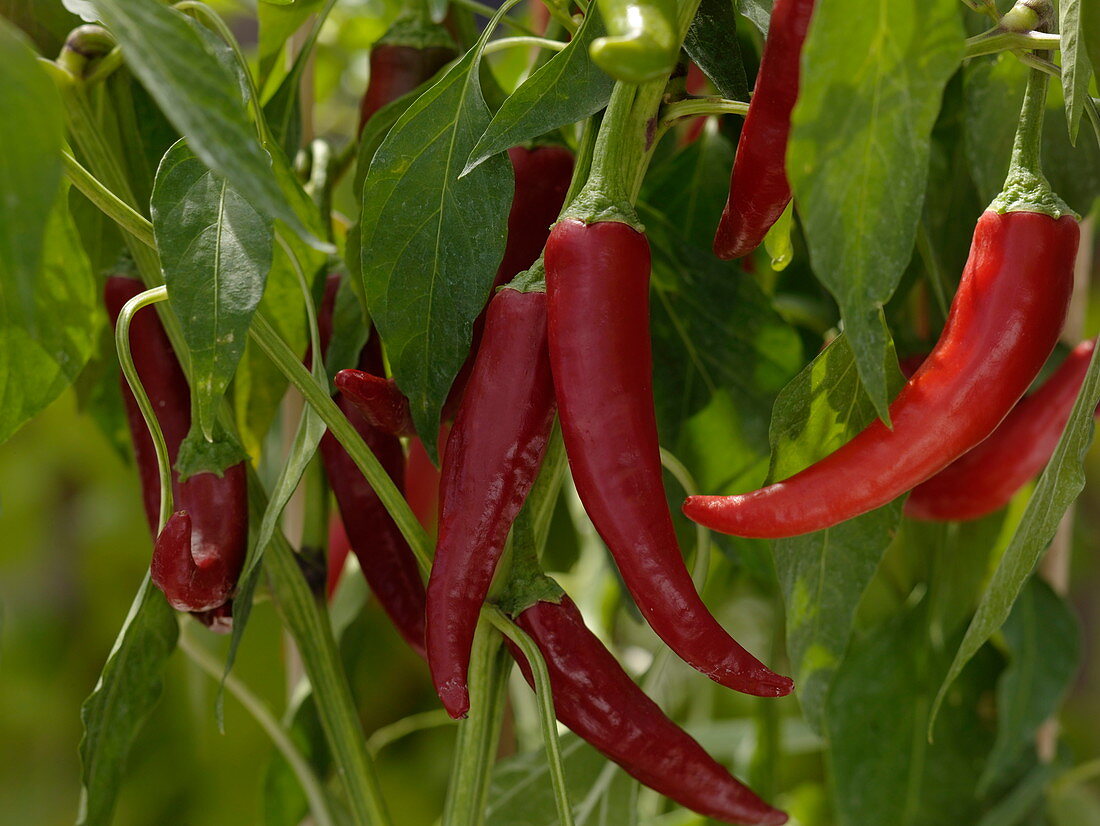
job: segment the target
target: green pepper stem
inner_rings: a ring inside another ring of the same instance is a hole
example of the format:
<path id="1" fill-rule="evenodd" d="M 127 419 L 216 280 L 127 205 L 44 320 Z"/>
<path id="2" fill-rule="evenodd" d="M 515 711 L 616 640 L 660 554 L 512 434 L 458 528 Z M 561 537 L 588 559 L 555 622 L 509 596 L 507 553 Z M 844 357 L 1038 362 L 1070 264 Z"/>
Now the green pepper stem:
<path id="1" fill-rule="evenodd" d="M 172 471 L 167 445 L 152 404 L 142 384 L 132 357 L 130 346 L 129 332 L 134 315 L 142 308 L 167 299 L 167 289 L 162 286 L 141 293 L 125 303 L 117 319 L 115 329 L 115 345 L 122 373 L 138 405 L 153 443 L 157 461 L 160 487 L 160 508 L 158 522 L 158 531 L 164 527 L 173 510 Z"/>

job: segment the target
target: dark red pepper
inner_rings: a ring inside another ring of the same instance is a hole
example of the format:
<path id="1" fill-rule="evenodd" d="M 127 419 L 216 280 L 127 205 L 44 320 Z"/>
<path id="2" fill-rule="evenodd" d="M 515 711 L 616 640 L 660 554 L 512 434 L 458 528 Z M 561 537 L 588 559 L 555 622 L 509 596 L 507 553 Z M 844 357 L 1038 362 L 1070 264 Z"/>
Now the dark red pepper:
<path id="1" fill-rule="evenodd" d="M 975 519 L 1005 507 L 1020 488 L 1041 471 L 1050 458 L 1068 421 L 1091 360 L 1095 342 L 1088 340 L 1078 345 L 1051 376 L 1035 391 L 1022 399 L 987 439 L 914 489 L 906 501 L 905 515 L 922 520 L 947 521 Z"/>
<path id="2" fill-rule="evenodd" d="M 156 537 L 150 570 L 153 582 L 163 591 L 170 605 L 180 611 L 205 612 L 222 607 L 232 596 L 245 559 L 248 533 L 247 477 L 243 461 L 225 470 L 222 476 L 208 472 L 196 473 L 183 482 L 173 469 L 173 499 L 175 511 L 159 533 L 160 481 L 154 446 L 137 403 L 123 377 L 122 393 L 139 471 L 147 520 Z M 134 316 L 130 329 L 131 352 L 139 378 L 153 406 L 166 443 L 170 462 L 175 466 L 182 442 L 191 428 L 191 403 L 189 386 L 155 310 L 146 309 Z M 108 278 L 105 288 L 105 301 L 111 320 L 115 323 L 125 303 L 145 290 L 140 281 L 119 277 Z"/>
<path id="3" fill-rule="evenodd" d="M 371 589 L 403 638 L 419 654 L 424 655 L 424 620 L 425 590 L 413 552 L 378 496 L 338 440 L 327 430 L 319 445 L 326 473 L 333 491 L 350 544 Z M 403 489 L 405 478 L 405 457 L 399 439 L 372 426 L 352 402 L 338 394 L 336 401 L 338 407 L 370 448 L 399 490 Z M 330 276 L 319 319 L 322 346 L 327 348 L 339 276 Z M 372 334 L 360 353 L 358 367 L 369 372 L 380 372 L 384 369 L 378 335 Z"/>
<path id="4" fill-rule="evenodd" d="M 469 709 L 467 674 L 475 628 L 511 527 L 539 471 L 554 417 L 554 396 L 546 340 L 546 294 L 502 288 L 489 304 L 483 337 L 460 408 L 447 442 L 441 469 L 439 535 L 427 593 L 427 652 L 433 680 L 444 706 L 453 717 L 462 717 Z"/>
<path id="5" fill-rule="evenodd" d="M 572 601 L 564 595 L 560 603 L 540 601 L 520 613 L 515 621 L 535 641 L 547 665 L 557 719 L 640 782 L 696 812 L 727 823 L 750 824 L 785 824 L 787 814 L 768 805 L 712 758 L 694 739 L 678 726 L 634 682 L 586 625 Z M 528 682 L 534 685 L 530 667 L 518 648 L 508 643 Z"/>
<path id="6" fill-rule="evenodd" d="M 820 530 L 884 505 L 934 475 L 990 435 L 1030 385 L 1055 346 L 1066 315 L 1080 230 L 1072 215 L 1057 219 L 1036 212 L 986 212 L 978 220 L 968 261 L 939 342 L 890 407 L 892 430 L 877 420 L 834 453 L 788 479 L 743 495 L 689 497 L 683 508 L 689 518 L 712 529 L 739 536 L 779 538 Z"/>
<path id="7" fill-rule="evenodd" d="M 437 534 L 439 515 L 439 502 L 440 470 L 432 461 L 419 438 L 413 436 L 409 442 L 408 460 L 406 475 L 406 499 L 414 515 L 427 533 L 434 539 Z M 437 443 L 440 453 L 445 452 L 450 426 L 444 423 L 439 430 Z"/>
<path id="8" fill-rule="evenodd" d="M 738 144 L 731 179 L 729 197 L 718 226 L 713 247 L 716 255 L 724 259 L 738 258 L 754 250 L 783 212 L 791 198 L 785 163 L 791 117 L 798 95 L 801 53 L 814 8 L 814 0 L 776 0 L 772 9 L 768 33 L 751 101 Z"/>
<path id="9" fill-rule="evenodd" d="M 652 390 L 652 363 L 649 332 L 650 250 L 645 236 L 624 223 L 612 222 L 585 223 L 565 218 L 553 228 L 545 251 L 548 297 L 548 338 L 554 383 L 569 464 L 582 504 L 614 557 L 626 585 L 647 622 L 668 646 L 688 663 L 720 684 L 758 696 L 781 696 L 790 692 L 793 681 L 770 671 L 739 644 L 716 621 L 698 595 L 682 557 L 664 491 Z"/>
<path id="10" fill-rule="evenodd" d="M 455 50 L 449 46 L 435 45 L 423 47 L 398 43 L 378 42 L 372 49 L 370 55 L 370 72 L 368 86 L 360 102 L 360 132 L 366 123 L 379 109 L 405 95 L 432 78 L 438 71 L 455 57 Z"/>

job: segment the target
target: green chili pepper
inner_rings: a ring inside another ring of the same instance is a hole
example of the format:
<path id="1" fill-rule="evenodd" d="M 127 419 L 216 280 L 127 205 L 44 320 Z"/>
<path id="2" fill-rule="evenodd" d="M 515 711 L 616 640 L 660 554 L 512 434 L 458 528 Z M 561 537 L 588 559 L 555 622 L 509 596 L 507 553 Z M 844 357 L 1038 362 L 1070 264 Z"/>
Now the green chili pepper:
<path id="1" fill-rule="evenodd" d="M 592 57 L 598 66 L 614 78 L 629 83 L 641 83 L 668 76 L 674 68 L 679 54 L 680 40 L 678 36 L 677 5 L 675 0 L 600 0 L 600 10 L 607 27 L 608 36 L 595 39 L 590 48 Z"/>

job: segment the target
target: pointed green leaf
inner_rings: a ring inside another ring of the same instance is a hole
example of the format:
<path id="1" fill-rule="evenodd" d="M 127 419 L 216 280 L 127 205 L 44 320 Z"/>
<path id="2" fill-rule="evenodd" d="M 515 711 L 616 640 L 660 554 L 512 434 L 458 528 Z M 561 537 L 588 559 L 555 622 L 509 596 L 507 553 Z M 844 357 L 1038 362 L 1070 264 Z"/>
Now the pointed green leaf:
<path id="1" fill-rule="evenodd" d="M 887 343 L 879 319 L 882 305 L 893 295 L 912 252 L 927 179 L 931 132 L 946 82 L 959 66 L 964 38 L 956 0 L 902 0 L 871 4 L 858 0 L 837 0 L 818 4 L 803 53 L 799 101 L 793 113 L 787 167 L 816 275 L 838 301 L 862 380 L 879 416 L 888 419 L 888 389 L 882 362 Z"/>
<path id="2" fill-rule="evenodd" d="M 151 202 L 151 214 L 156 241 L 173 311 L 178 316 L 190 354 L 191 378 L 198 423 L 207 439 L 211 439 L 221 401 L 243 353 L 252 316 L 260 301 L 272 262 L 273 234 L 272 220 L 260 213 L 224 177 L 208 169 L 181 138 L 165 155 L 157 172 Z"/>
<path id="3" fill-rule="evenodd" d="M 512 168 L 506 157 L 495 155 L 466 176 L 458 177 L 473 145 L 489 123 L 490 115 L 479 86 L 478 68 L 487 34 L 404 112 L 375 154 L 364 184 L 361 221 L 362 272 L 368 308 L 386 346 L 394 376 L 409 400 L 414 423 L 430 455 L 434 455 L 440 411 L 454 378 L 468 354 L 473 322 L 487 301 L 497 267 L 503 254 L 512 184 Z"/>
<path id="4" fill-rule="evenodd" d="M 1092 74 L 1092 70 L 1083 36 L 1083 0 L 1059 0 L 1058 4 L 1062 82 L 1069 137 L 1072 144 L 1076 141 Z"/>

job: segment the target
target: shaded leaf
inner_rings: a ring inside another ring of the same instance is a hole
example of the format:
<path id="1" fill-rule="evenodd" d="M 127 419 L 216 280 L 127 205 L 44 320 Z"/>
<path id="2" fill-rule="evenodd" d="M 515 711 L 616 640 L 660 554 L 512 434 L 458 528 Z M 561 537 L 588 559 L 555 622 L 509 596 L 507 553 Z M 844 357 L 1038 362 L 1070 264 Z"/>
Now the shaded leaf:
<path id="1" fill-rule="evenodd" d="M 1077 137 L 1092 74 L 1092 70 L 1083 40 L 1082 0 L 1059 0 L 1058 5 L 1062 82 L 1070 143 L 1076 143 Z"/>
<path id="2" fill-rule="evenodd" d="M 289 203 L 272 171 L 271 160 L 260 144 L 250 122 L 236 79 L 221 63 L 186 17 L 155 0 L 92 0 L 96 8 L 122 46 L 127 63 L 175 127 L 188 139 L 191 149 L 211 169 L 225 176 L 250 203 L 270 217 L 283 220 L 306 240 L 324 250 L 328 245 L 318 240 Z"/>
<path id="3" fill-rule="evenodd" d="M 749 100 L 749 89 L 737 34 L 737 18 L 735 5 L 728 0 L 701 0 L 684 42 L 684 48 L 688 55 L 711 81 L 722 96 L 726 98 L 745 101 Z"/>
<path id="4" fill-rule="evenodd" d="M 177 617 L 147 575 L 132 604 L 95 688 L 80 710 L 85 733 L 80 746 L 83 788 L 78 826 L 106 826 L 110 824 L 130 747 L 161 694 L 164 669 L 177 641 L 178 633 Z"/>
<path id="5" fill-rule="evenodd" d="M 963 35 L 955 0 L 905 0 L 869 5 L 858 0 L 837 0 L 817 6 L 803 54 L 799 101 L 793 113 L 787 167 L 816 275 L 838 301 L 862 380 L 879 415 L 888 418 L 888 392 L 882 357 L 888 343 L 879 320 L 882 305 L 891 297 L 910 258 L 927 179 L 930 136 L 945 84 L 958 65 L 962 51 Z"/>

